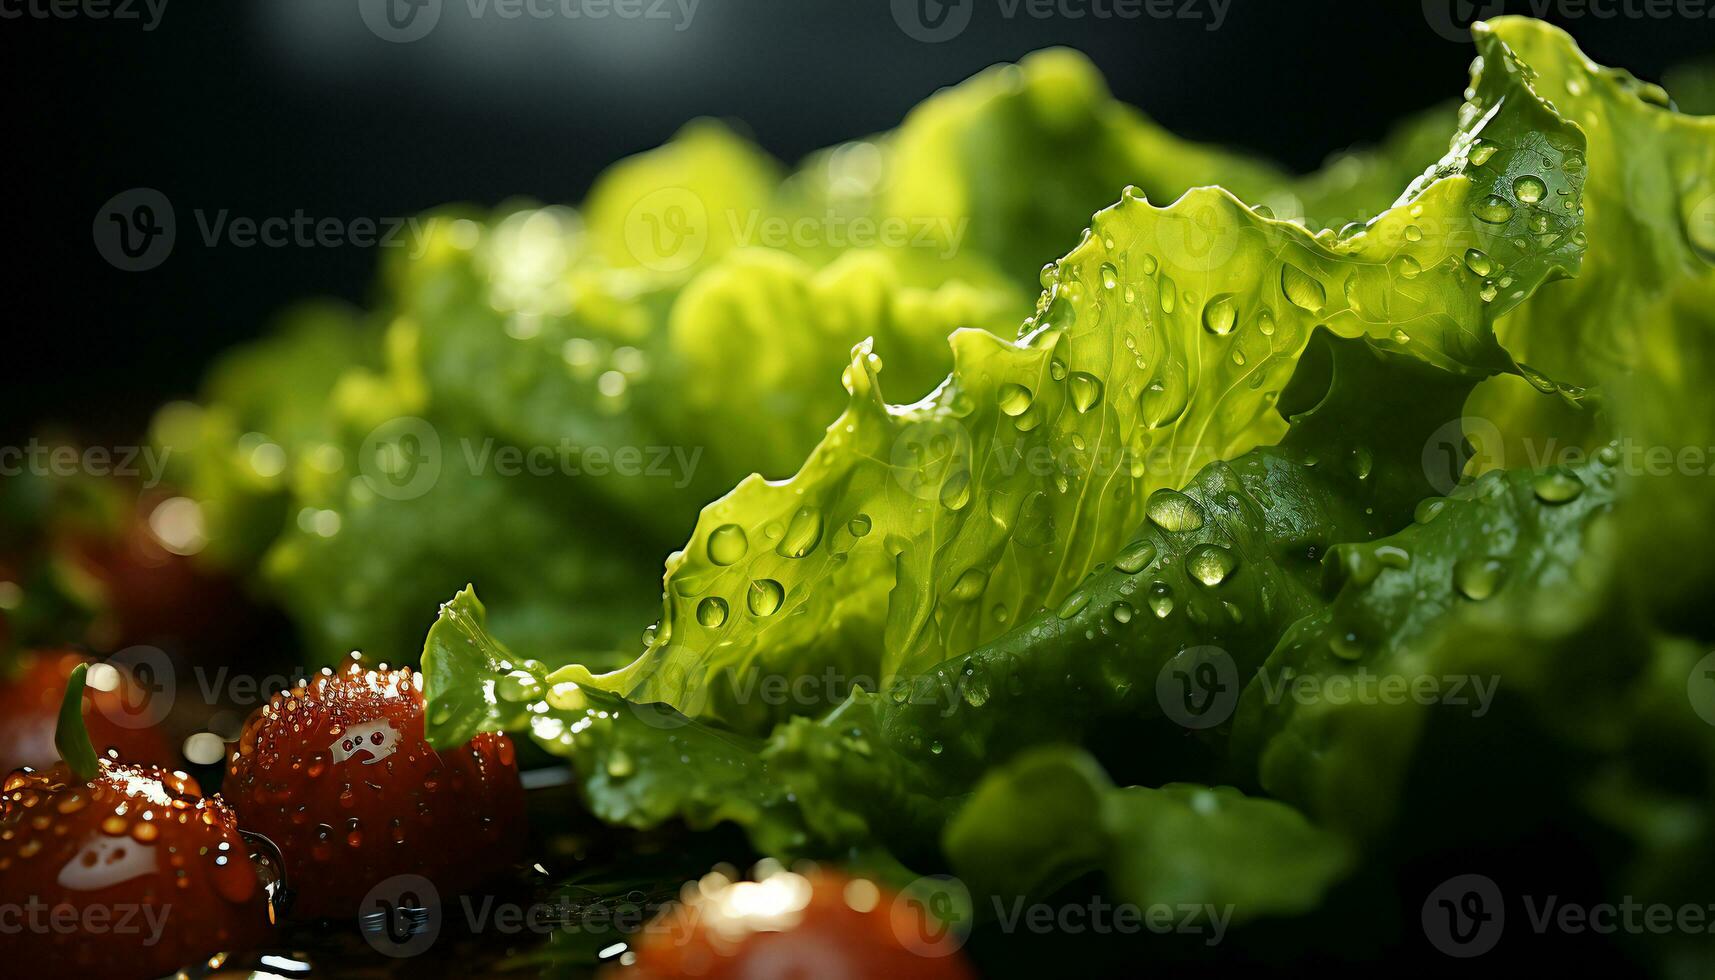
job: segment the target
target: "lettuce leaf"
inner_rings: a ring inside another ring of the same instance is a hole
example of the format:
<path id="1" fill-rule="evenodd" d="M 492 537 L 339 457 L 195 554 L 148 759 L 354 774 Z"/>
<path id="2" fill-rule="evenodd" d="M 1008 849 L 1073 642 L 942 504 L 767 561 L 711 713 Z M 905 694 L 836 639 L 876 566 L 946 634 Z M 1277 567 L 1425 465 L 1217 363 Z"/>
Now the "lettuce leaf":
<path id="1" fill-rule="evenodd" d="M 1061 601 L 1094 566 L 1112 556 L 1142 519 L 1154 491 L 1179 486 L 1204 463 L 1278 441 L 1286 426 L 1272 407 L 1316 326 L 1409 353 L 1438 368 L 1480 376 L 1511 368 L 1489 327 L 1539 284 L 1575 270 L 1581 250 L 1576 210 L 1555 216 L 1548 233 L 1525 235 L 1526 215 L 1506 204 L 1513 168 L 1583 154 L 1581 134 L 1532 93 L 1522 65 L 1499 59 L 1475 84 L 1464 126 L 1443 162 L 1419 179 L 1397 206 L 1345 239 L 1262 217 L 1221 190 L 1197 190 L 1160 209 L 1133 193 L 1097 216 L 1081 244 L 1042 275 L 1046 290 L 1015 343 L 973 330 L 953 334 L 953 374 L 929 397 L 906 406 L 886 403 L 870 345 L 859 345 L 844 378 L 852 402 L 794 477 L 775 483 L 754 476 L 704 510 L 688 545 L 668 561 L 664 615 L 647 653 L 624 671 L 598 677 L 575 666 L 559 677 L 757 730 L 770 714 L 735 702 L 747 674 L 833 672 L 881 679 L 917 672 L 1000 634 L 1022 615 Z M 1471 266 L 1474 252 L 1503 263 L 1515 278 L 1504 294 Z M 1578 199 L 1580 174 L 1543 167 L 1555 198 Z"/>
<path id="2" fill-rule="evenodd" d="M 1223 906 L 1235 921 L 1308 911 L 1348 868 L 1352 854 L 1341 839 L 1311 826 L 1301 815 L 1277 801 L 1248 798 L 1234 788 L 1175 783 L 1159 787 L 1115 787 L 1097 763 L 1083 752 L 1051 745 L 1025 753 L 986 777 L 946 829 L 943 845 L 956 872 L 976 892 L 998 896 L 1041 895 L 1081 873 L 1106 869 L 1113 898 L 1143 906 Z"/>

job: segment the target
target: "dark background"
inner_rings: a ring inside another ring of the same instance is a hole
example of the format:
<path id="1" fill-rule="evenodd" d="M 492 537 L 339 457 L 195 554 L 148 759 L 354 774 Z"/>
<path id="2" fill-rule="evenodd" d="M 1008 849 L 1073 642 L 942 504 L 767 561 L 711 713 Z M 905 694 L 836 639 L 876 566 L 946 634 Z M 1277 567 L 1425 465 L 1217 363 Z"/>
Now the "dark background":
<path id="1" fill-rule="evenodd" d="M 1377 138 L 1402 114 L 1458 95 L 1472 49 L 1434 31 L 1420 1 L 1234 0 L 1218 31 L 1203 19 L 1005 19 L 998 0 L 976 0 L 969 28 L 948 43 L 920 44 L 898 28 L 886 0 L 701 0 L 686 31 L 659 20 L 472 20 L 464 0 L 450 0 L 434 34 L 413 44 L 387 44 L 365 29 L 353 0 L 171 0 L 153 32 L 132 21 L 0 19 L 7 85 L 5 180 L 12 193 L 5 262 L 7 339 L 0 351 L 0 438 L 16 441 L 50 421 L 69 423 L 93 439 L 122 439 L 139 429 L 160 400 L 193 392 L 202 368 L 216 352 L 265 330 L 272 315 L 296 300 L 323 294 L 364 301 L 377 257 L 366 249 L 204 247 L 192 210 L 250 216 L 389 217 L 461 200 L 490 206 L 515 195 L 575 204 L 605 164 L 665 141 L 685 120 L 707 113 L 741 121 L 762 146 L 789 162 L 822 145 L 892 127 L 923 97 L 984 67 L 1051 44 L 1075 45 L 1096 60 L 1116 94 L 1183 134 L 1245 147 L 1307 170 L 1335 149 Z M 1596 59 L 1657 79 L 1665 68 L 1715 50 L 1715 21 L 1600 19 L 1587 14 L 1563 22 Z M 178 210 L 179 244 L 164 265 L 145 273 L 120 273 L 98 255 L 91 236 L 95 214 L 112 195 L 137 186 L 161 189 Z M 0 0 L 6 10 L 49 0 Z"/>

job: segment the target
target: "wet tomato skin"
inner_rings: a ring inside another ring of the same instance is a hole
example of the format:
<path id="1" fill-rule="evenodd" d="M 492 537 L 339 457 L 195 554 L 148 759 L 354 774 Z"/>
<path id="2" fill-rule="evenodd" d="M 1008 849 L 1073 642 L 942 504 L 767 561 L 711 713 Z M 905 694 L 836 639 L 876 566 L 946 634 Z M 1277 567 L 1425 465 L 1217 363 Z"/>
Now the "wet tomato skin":
<path id="1" fill-rule="evenodd" d="M 45 771 L 21 770 L 7 777 L 0 792 L 0 890 L 15 921 L 0 924 L 0 961 L 12 976 L 159 977 L 219 953 L 257 947 L 271 934 L 267 896 L 237 829 L 236 817 L 218 796 L 204 797 L 194 779 L 158 768 L 100 760 L 95 778 L 82 782 L 62 764 Z"/>
<path id="2" fill-rule="evenodd" d="M 369 891 L 396 875 L 418 875 L 432 881 L 444 901 L 503 871 L 520 858 L 525 835 L 524 800 L 512 742 L 503 734 L 483 733 L 456 749 L 433 750 L 425 740 L 421 675 L 408 668 L 371 669 L 354 662 L 278 694 L 251 716 L 229 754 L 225 789 L 246 830 L 267 836 L 280 850 L 293 897 L 289 912 L 294 918 L 355 917 Z"/>
<path id="3" fill-rule="evenodd" d="M 805 980 L 839 980 L 884 977 L 890 980 L 969 980 L 975 976 L 954 935 L 926 925 L 920 908 L 867 881 L 820 869 L 806 874 L 780 873 L 758 882 L 728 882 L 716 874 L 684 889 L 683 900 L 645 931 L 626 966 L 608 970 L 605 980 L 663 980 L 692 977 L 710 980 L 801 978 Z"/>

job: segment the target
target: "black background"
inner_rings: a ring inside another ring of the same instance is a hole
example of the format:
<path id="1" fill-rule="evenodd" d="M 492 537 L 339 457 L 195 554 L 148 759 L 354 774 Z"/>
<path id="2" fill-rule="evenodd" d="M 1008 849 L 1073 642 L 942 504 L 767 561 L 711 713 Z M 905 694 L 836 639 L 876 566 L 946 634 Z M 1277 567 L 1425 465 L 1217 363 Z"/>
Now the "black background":
<path id="1" fill-rule="evenodd" d="M 472 20 L 464 0 L 449 0 L 440 25 L 428 39 L 399 46 L 366 31 L 353 0 L 171 0 L 154 31 L 126 21 L 0 19 L 7 86 L 5 180 L 12 193 L 5 245 L 7 339 L 0 351 L 0 437 L 16 440 L 50 422 L 65 422 L 94 440 L 131 436 L 162 399 L 190 394 L 213 354 L 266 328 L 271 316 L 294 301 L 323 294 L 364 301 L 376 260 L 368 249 L 204 247 L 190 212 L 229 209 L 234 216 L 393 217 L 460 200 L 491 206 L 515 195 L 575 204 L 605 164 L 662 142 L 690 117 L 712 114 L 740 121 L 761 145 L 788 162 L 824 144 L 892 127 L 921 98 L 984 67 L 1054 43 L 1076 46 L 1096 60 L 1116 94 L 1181 133 L 1244 147 L 1308 170 L 1337 148 L 1377 138 L 1402 114 L 1458 95 L 1472 50 L 1435 32 L 1420 1 L 1236 0 L 1214 31 L 1207 0 L 1193 0 L 1199 19 L 1003 18 L 999 0 L 975 0 L 969 28 L 948 43 L 920 44 L 900 30 L 885 0 L 700 0 L 685 31 L 663 21 Z M 1665 68 L 1715 49 L 1715 21 L 1616 19 L 1584 14 L 1561 20 L 1596 59 L 1657 79 Z M 166 264 L 146 273 L 120 273 L 96 253 L 91 230 L 96 213 L 112 195 L 137 186 L 161 189 L 178 210 L 179 242 Z M 48 0 L 0 0 L 1 11 Z"/>

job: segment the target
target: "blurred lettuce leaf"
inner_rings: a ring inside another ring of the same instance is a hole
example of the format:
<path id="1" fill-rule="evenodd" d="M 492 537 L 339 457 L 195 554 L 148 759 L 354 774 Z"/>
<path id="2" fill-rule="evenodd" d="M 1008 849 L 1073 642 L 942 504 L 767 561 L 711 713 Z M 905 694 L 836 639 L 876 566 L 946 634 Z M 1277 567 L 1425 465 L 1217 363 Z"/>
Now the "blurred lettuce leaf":
<path id="1" fill-rule="evenodd" d="M 1020 756 L 987 775 L 944 832 L 944 848 L 955 870 L 976 892 L 1005 897 L 1040 895 L 1078 874 L 1105 869 L 1114 899 L 1142 906 L 1205 906 L 1222 909 L 1226 918 L 1241 922 L 1267 915 L 1294 914 L 1313 909 L 1326 889 L 1347 870 L 1353 855 L 1341 839 L 1314 827 L 1290 807 L 1273 800 L 1249 798 L 1234 788 L 1175 783 L 1159 787 L 1116 787 L 1093 758 L 1078 750 L 1048 745 Z"/>

